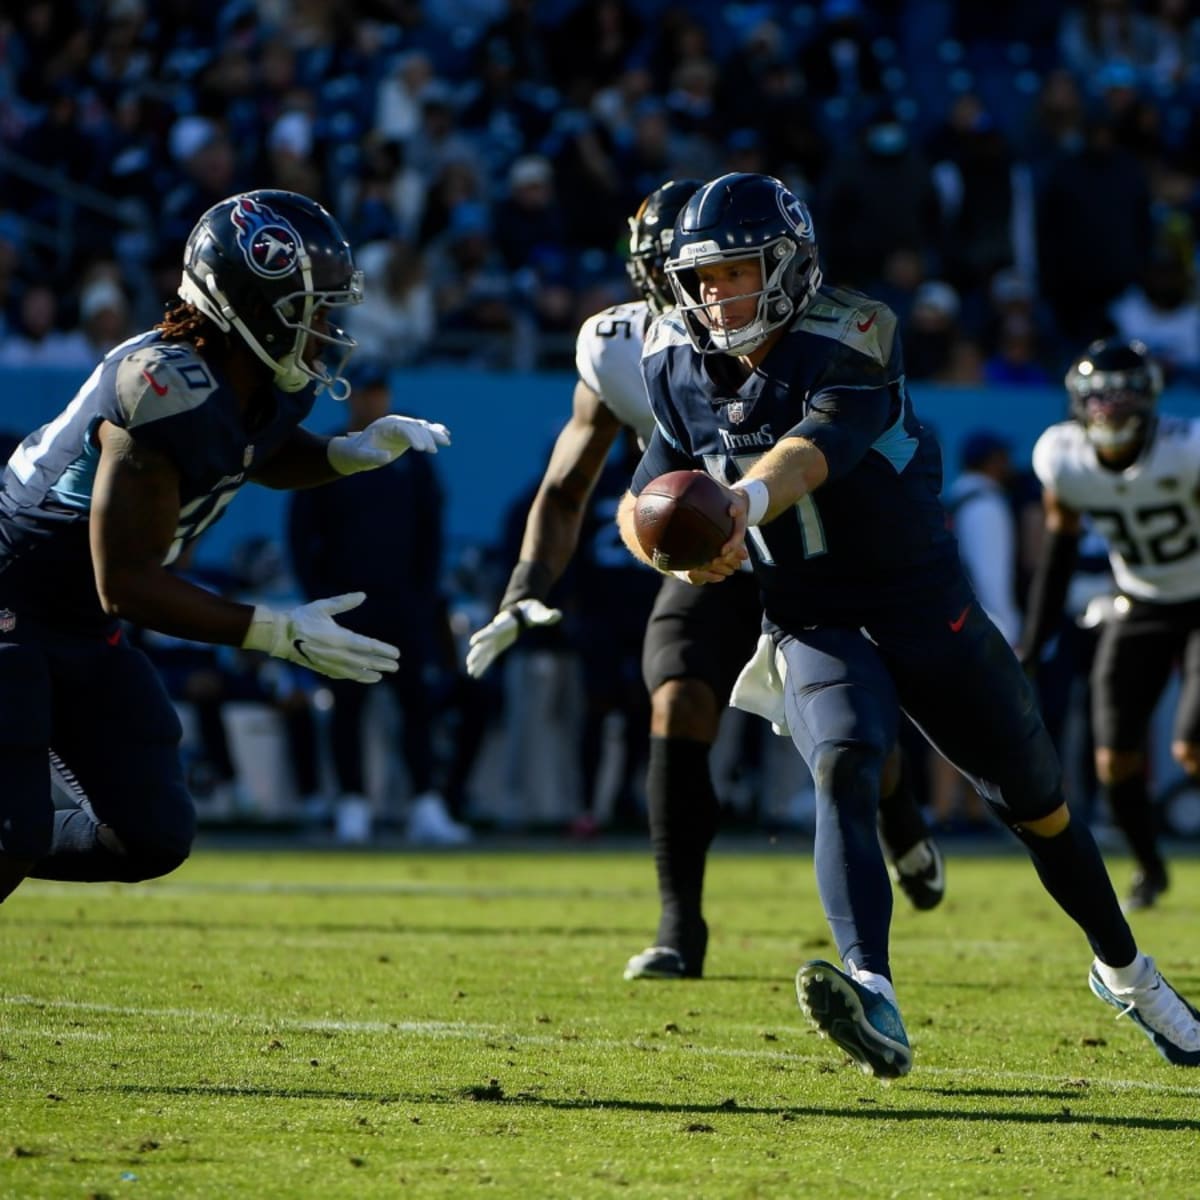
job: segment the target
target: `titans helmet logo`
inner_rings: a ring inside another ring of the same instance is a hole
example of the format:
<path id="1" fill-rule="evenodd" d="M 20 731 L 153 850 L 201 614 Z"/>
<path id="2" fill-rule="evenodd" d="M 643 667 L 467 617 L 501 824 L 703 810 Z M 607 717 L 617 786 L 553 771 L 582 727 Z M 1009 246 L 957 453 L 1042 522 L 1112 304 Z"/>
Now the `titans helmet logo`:
<path id="1" fill-rule="evenodd" d="M 230 217 L 238 231 L 237 242 L 249 267 L 258 275 L 272 279 L 286 276 L 295 270 L 301 251 L 301 239 L 290 223 L 281 218 L 268 207 L 248 196 L 242 196 L 237 201 Z"/>
<path id="2" fill-rule="evenodd" d="M 781 187 L 775 196 L 781 213 L 785 220 L 798 237 L 804 239 L 811 239 L 813 235 L 813 224 L 807 208 L 795 195 Z"/>

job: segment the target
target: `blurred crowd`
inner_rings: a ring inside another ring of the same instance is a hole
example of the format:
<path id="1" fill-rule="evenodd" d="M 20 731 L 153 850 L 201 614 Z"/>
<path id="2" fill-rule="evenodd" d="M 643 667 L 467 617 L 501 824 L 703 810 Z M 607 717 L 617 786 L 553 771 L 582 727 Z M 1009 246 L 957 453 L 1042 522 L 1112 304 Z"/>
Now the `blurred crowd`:
<path id="1" fill-rule="evenodd" d="M 1013 0 L 1000 6 L 921 0 L 720 3 L 713 0 L 273 0 L 29 0 L 0 16 L 0 364 L 77 363 L 83 368 L 122 335 L 153 323 L 175 291 L 183 237 L 209 204 L 245 187 L 284 187 L 321 198 L 347 227 L 367 276 L 367 301 L 352 317 L 365 354 L 392 366 L 437 359 L 519 367 L 570 365 L 574 332 L 583 317 L 627 295 L 622 263 L 627 218 L 644 195 L 668 178 L 741 170 L 773 172 L 811 204 L 828 278 L 878 294 L 902 316 L 912 377 L 960 382 L 1042 382 L 1055 376 L 1086 340 L 1110 331 L 1143 338 L 1176 377 L 1200 375 L 1200 317 L 1194 286 L 1200 162 L 1200 17 L 1192 0 Z"/>

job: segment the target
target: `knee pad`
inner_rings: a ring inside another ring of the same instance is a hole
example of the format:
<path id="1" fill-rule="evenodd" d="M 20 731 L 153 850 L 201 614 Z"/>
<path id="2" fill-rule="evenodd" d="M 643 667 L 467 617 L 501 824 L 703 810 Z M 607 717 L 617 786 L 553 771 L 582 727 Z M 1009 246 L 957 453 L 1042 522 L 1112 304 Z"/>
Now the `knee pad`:
<path id="1" fill-rule="evenodd" d="M 857 742 L 824 742 L 817 745 L 813 753 L 811 765 L 817 796 L 833 802 L 839 809 L 862 808 L 873 815 L 878 804 L 882 771 L 885 756 L 883 751 L 869 743 Z"/>
<path id="2" fill-rule="evenodd" d="M 170 806 L 164 804 L 157 814 L 159 819 L 153 827 L 110 827 L 122 849 L 113 853 L 121 881 L 132 882 L 163 876 L 176 869 L 189 857 L 196 832 L 195 811 L 189 798 L 183 796 L 180 803 Z"/>

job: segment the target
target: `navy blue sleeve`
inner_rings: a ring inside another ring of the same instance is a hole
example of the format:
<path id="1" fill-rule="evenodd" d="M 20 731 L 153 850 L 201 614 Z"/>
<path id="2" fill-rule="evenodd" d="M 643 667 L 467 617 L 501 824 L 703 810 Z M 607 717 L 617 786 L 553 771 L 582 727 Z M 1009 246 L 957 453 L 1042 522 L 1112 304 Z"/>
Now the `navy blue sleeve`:
<path id="1" fill-rule="evenodd" d="M 810 403 L 805 417 L 783 436 L 805 438 L 818 447 L 826 458 L 830 481 L 844 476 L 859 462 L 887 428 L 893 405 L 892 393 L 887 388 L 835 389 L 818 393 Z"/>
<path id="2" fill-rule="evenodd" d="M 660 426 L 656 426 L 655 430 L 641 458 L 630 485 L 630 491 L 636 496 L 652 480 L 663 474 L 677 470 L 695 469 L 696 465 L 694 461 L 676 446 L 671 445 Z"/>

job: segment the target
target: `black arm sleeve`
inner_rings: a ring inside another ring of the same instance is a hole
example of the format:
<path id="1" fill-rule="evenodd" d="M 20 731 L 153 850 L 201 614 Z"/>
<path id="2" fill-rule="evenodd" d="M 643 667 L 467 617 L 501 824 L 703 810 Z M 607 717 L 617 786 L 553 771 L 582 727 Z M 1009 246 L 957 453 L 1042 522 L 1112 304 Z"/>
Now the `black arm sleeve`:
<path id="1" fill-rule="evenodd" d="M 533 561 L 519 561 L 513 569 L 505 592 L 499 606 L 500 611 L 510 609 L 522 600 L 529 599 L 545 600 L 554 582 L 551 569 L 542 563 Z"/>
<path id="2" fill-rule="evenodd" d="M 1036 662 L 1042 647 L 1051 637 L 1062 613 L 1070 580 L 1076 564 L 1079 539 L 1079 533 L 1055 530 L 1048 533 L 1041 557 L 1030 585 L 1025 623 L 1018 652 L 1019 659 L 1024 663 Z"/>

